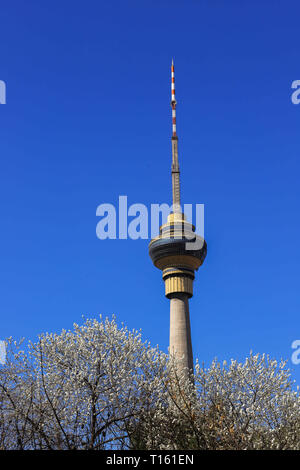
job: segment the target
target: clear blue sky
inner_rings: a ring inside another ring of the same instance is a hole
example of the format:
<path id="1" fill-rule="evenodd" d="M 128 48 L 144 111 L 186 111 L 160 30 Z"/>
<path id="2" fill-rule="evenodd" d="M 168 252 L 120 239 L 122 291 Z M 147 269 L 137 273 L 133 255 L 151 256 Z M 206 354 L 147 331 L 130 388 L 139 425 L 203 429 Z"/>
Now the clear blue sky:
<path id="1" fill-rule="evenodd" d="M 171 202 L 171 156 L 170 61 L 175 59 L 178 111 L 179 156 L 182 172 L 182 191 L 184 203 L 205 203 L 205 234 L 208 245 L 206 262 L 196 275 L 194 298 L 190 302 L 194 355 L 207 364 L 216 356 L 220 359 L 243 358 L 251 351 L 267 353 L 276 358 L 291 358 L 291 341 L 300 338 L 299 268 L 300 264 L 299 180 L 300 162 L 300 107 L 291 103 L 291 82 L 300 78 L 299 55 L 299 2 L 257 0 L 245 3 L 239 0 L 135 1 L 12 1 L 1 6 L 0 51 L 0 79 L 7 83 L 7 105 L 0 105 L 1 205 L 0 285 L 1 339 L 10 336 L 34 339 L 42 331 L 58 332 L 81 320 L 81 316 L 116 315 L 119 322 L 125 322 L 129 328 L 142 328 L 145 337 L 166 351 L 168 343 L 169 309 L 160 272 L 152 266 L 146 240 L 100 240 L 96 238 L 96 206 L 105 202 L 117 204 L 119 195 L 127 195 L 129 204 Z M 300 384 L 300 366 L 294 366 L 294 376 Z"/>

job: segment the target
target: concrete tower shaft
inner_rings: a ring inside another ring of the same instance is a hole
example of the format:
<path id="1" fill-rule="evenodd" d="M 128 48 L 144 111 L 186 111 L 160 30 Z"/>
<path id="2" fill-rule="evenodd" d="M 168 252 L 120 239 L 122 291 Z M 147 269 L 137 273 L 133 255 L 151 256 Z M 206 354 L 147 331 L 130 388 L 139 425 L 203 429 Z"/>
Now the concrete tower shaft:
<path id="1" fill-rule="evenodd" d="M 169 353 L 183 359 L 183 367 L 187 367 L 189 371 L 193 369 L 193 358 L 191 332 L 189 310 L 189 304 L 188 295 L 184 293 L 175 293 L 170 298 L 170 342 Z"/>

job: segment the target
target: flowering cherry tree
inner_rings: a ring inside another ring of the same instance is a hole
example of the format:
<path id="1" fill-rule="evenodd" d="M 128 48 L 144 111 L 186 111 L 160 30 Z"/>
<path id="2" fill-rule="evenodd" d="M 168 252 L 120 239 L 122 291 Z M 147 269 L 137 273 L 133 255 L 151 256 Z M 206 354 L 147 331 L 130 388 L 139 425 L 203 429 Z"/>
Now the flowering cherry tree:
<path id="1" fill-rule="evenodd" d="M 0 449 L 236 449 L 300 449 L 300 401 L 298 391 L 294 391 L 285 363 L 279 363 L 263 355 L 252 355 L 243 363 L 220 364 L 216 361 L 207 369 L 197 363 L 192 377 L 181 372 L 176 361 L 142 340 L 140 332 L 118 327 L 115 320 L 86 320 L 82 327 L 75 324 L 72 331 L 63 331 L 59 334 L 42 334 L 36 343 L 29 343 L 24 350 L 22 342 L 18 343 L 11 338 L 7 340 L 7 362 L 0 367 Z"/>
<path id="2" fill-rule="evenodd" d="M 0 370 L 0 420 L 0 448 L 67 449 L 88 449 L 125 448 L 129 446 L 130 426 L 139 415 L 148 411 L 156 402 L 162 388 L 160 379 L 166 367 L 167 358 L 156 348 L 151 348 L 149 343 L 142 342 L 140 332 L 130 332 L 124 327 L 119 329 L 114 320 L 106 321 L 87 320 L 83 326 L 74 325 L 74 331 L 64 331 L 60 334 L 49 334 L 41 335 L 38 342 L 29 344 L 27 354 L 14 342 L 9 339 L 7 363 Z"/>
<path id="3" fill-rule="evenodd" d="M 151 444 L 152 448 L 169 449 L 216 449 L 221 450 L 230 449 L 234 450 L 291 449 L 300 449 L 300 401 L 299 392 L 295 390 L 285 363 L 272 360 L 268 356 L 250 354 L 243 364 L 233 360 L 229 365 L 215 361 L 207 370 L 196 363 L 194 380 L 188 382 L 176 372 L 176 364 L 171 365 L 172 379 L 166 384 L 165 394 L 169 396 L 169 406 L 158 406 L 155 411 L 156 419 L 152 419 L 157 425 L 159 431 Z M 145 441 L 149 446 L 149 434 L 148 429 L 145 434 Z"/>

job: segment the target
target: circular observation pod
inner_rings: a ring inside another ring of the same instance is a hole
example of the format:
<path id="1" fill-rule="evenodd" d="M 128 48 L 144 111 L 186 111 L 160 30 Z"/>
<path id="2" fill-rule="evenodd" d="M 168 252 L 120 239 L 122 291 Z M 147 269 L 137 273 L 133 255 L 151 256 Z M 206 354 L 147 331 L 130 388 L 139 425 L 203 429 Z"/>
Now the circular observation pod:
<path id="1" fill-rule="evenodd" d="M 170 217 L 175 215 L 179 216 L 179 214 L 171 214 L 168 219 L 168 223 L 160 227 L 160 234 L 156 238 L 152 239 L 149 245 L 149 254 L 154 265 L 161 270 L 171 267 L 179 267 L 186 268 L 193 271 L 198 269 L 203 263 L 207 253 L 207 245 L 203 237 L 195 234 L 193 225 L 186 222 L 182 213 L 181 218 L 177 217 L 177 219 Z"/>

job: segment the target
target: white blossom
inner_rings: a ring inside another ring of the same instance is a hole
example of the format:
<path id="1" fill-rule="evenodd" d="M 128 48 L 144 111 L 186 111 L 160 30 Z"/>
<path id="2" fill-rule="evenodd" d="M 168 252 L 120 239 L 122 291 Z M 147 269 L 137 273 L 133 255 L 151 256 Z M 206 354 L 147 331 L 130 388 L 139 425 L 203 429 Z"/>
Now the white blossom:
<path id="1" fill-rule="evenodd" d="M 7 361 L 0 369 L 0 449 L 182 449 L 300 449 L 300 407 L 299 390 L 294 390 L 285 362 L 279 363 L 265 355 L 252 354 L 242 363 L 232 360 L 229 365 L 224 361 L 222 365 L 215 360 L 208 369 L 196 362 L 194 374 L 189 376 L 179 372 L 178 364 L 157 348 L 152 348 L 149 342 L 143 342 L 140 331 L 130 331 L 123 325 L 119 328 L 114 320 L 87 319 L 82 326 L 75 324 L 72 331 L 63 330 L 60 334 L 47 333 L 40 336 L 37 342 L 30 342 L 27 349 L 9 337 L 7 341 Z"/>

